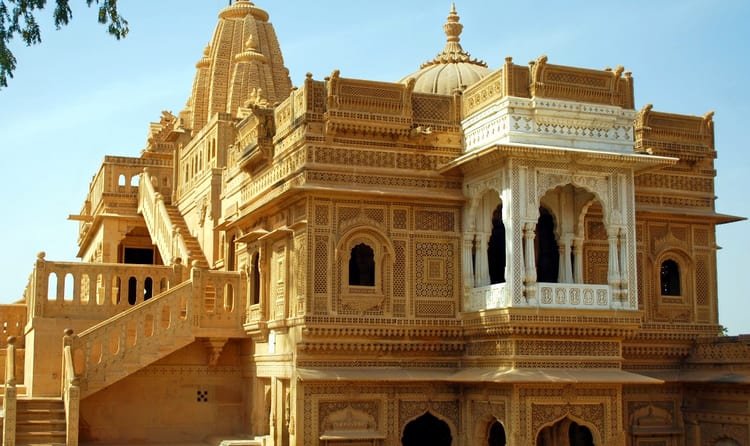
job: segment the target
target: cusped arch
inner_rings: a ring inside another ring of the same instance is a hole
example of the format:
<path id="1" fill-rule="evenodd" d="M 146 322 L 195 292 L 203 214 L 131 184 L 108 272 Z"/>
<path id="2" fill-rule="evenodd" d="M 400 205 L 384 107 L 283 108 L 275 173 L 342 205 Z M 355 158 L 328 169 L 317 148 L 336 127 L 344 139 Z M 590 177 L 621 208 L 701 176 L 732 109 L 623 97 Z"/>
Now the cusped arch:
<path id="1" fill-rule="evenodd" d="M 610 225 L 611 223 L 620 224 L 624 222 L 617 222 L 610 218 L 613 212 L 609 198 L 608 187 L 609 180 L 607 178 L 590 176 L 554 174 L 543 174 L 542 181 L 538 181 L 537 186 L 537 193 L 536 202 L 540 206 L 542 198 L 548 193 L 560 187 L 570 185 L 581 189 L 594 195 L 595 199 L 601 203 L 603 211 L 603 216 L 605 225 Z"/>
<path id="2" fill-rule="evenodd" d="M 591 432 L 594 445 L 597 446 L 604 445 L 601 433 L 595 425 L 569 412 L 559 417 L 538 427 L 534 433 L 533 439 L 535 443 L 540 434 L 545 428 L 552 427 L 566 420 L 574 422 L 581 426 L 586 427 Z"/>
<path id="3" fill-rule="evenodd" d="M 508 430 L 505 422 L 503 422 L 501 417 L 493 413 L 487 413 L 475 420 L 473 442 L 470 444 L 483 445 L 487 445 L 488 443 L 490 430 L 494 423 L 499 423 L 503 429 L 506 436 L 506 445 L 507 443 Z"/>
<path id="4" fill-rule="evenodd" d="M 457 429 L 453 422 L 447 417 L 431 408 L 427 408 L 412 417 L 405 420 L 400 430 L 400 437 L 403 445 L 403 439 L 407 428 L 411 423 L 428 414 L 440 421 L 446 424 L 449 430 L 451 438 L 449 443 L 453 445 L 458 437 Z"/>

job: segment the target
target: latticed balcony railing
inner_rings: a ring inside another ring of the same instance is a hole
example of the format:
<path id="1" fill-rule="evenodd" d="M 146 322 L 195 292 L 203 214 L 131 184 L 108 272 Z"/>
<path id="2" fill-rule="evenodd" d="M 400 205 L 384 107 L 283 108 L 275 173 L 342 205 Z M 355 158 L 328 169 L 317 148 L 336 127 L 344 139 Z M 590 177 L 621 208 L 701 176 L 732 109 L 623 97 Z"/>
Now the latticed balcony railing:
<path id="1" fill-rule="evenodd" d="M 583 284 L 575 283 L 538 283 L 534 285 L 536 289 L 535 298 L 531 300 L 524 298 L 512 300 L 510 287 L 505 283 L 500 283 L 487 286 L 474 288 L 469 291 L 465 297 L 463 309 L 467 312 L 492 309 L 515 307 L 574 309 L 593 309 L 597 310 L 616 309 L 622 309 L 622 304 L 614 299 L 612 290 L 610 285 Z"/>

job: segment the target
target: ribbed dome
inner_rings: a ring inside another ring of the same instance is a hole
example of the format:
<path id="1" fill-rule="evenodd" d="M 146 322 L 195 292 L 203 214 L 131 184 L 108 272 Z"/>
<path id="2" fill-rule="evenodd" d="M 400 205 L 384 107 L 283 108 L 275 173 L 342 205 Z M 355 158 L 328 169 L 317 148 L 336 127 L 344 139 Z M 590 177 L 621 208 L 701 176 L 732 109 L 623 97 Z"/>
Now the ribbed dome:
<path id="1" fill-rule="evenodd" d="M 280 102 L 287 98 L 291 91 L 292 86 L 288 70 L 285 66 L 277 37 L 267 12 L 257 7 L 250 0 L 238 0 L 220 12 L 219 19 L 211 41 L 204 51 L 203 56 L 196 65 L 196 74 L 191 95 L 185 109 L 181 114 L 187 126 L 195 131 L 199 131 L 214 114 L 219 113 L 237 114 L 238 108 L 243 106 L 249 101 L 262 101 L 269 104 Z"/>
<path id="2" fill-rule="evenodd" d="M 400 82 L 405 82 L 412 77 L 416 80 L 414 91 L 426 93 L 451 94 L 457 89 L 461 89 L 476 83 L 491 72 L 486 63 L 476 59 L 472 59 L 469 53 L 463 50 L 460 44 L 460 37 L 463 27 L 459 22 L 460 18 L 456 11 L 454 3 L 443 27 L 447 37 L 445 48 L 434 59 L 424 63 L 420 66 L 420 70 L 403 78 Z"/>

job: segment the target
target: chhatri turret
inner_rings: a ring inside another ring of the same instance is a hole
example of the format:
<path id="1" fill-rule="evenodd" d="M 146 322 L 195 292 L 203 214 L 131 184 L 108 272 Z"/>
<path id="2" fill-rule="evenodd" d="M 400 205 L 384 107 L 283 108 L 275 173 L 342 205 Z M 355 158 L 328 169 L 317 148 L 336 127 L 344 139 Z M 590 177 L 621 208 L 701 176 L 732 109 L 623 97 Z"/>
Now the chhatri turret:
<path id="1" fill-rule="evenodd" d="M 416 79 L 414 91 L 425 93 L 450 94 L 456 89 L 462 89 L 472 85 L 488 75 L 491 71 L 485 62 L 471 57 L 469 53 L 464 50 L 460 43 L 460 38 L 463 28 L 454 3 L 443 27 L 447 39 L 444 49 L 433 59 L 423 63 L 418 71 L 403 78 L 402 83 L 411 78 Z"/>

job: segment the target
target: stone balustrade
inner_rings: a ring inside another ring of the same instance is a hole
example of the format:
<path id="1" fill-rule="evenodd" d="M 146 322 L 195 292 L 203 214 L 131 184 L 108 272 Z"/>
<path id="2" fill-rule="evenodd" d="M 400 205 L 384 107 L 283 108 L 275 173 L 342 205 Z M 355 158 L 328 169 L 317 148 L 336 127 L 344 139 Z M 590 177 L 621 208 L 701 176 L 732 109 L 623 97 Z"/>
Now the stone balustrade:
<path id="1" fill-rule="evenodd" d="M 196 337 L 245 337 L 243 326 L 245 314 L 245 286 L 246 278 L 244 273 L 211 271 L 193 268 L 190 279 L 149 300 L 120 313 L 68 339 L 77 380 L 81 390 L 81 397 L 87 396 L 101 386 L 123 377 L 140 367 L 177 348 L 190 342 Z"/>
<path id="2" fill-rule="evenodd" d="M 587 309 L 610 309 L 616 307 L 612 299 L 612 293 L 609 285 L 597 285 L 566 283 L 538 283 L 537 300 L 537 306 L 544 308 L 564 308 Z"/>
<path id="3" fill-rule="evenodd" d="M 535 283 L 536 290 L 535 299 L 529 302 L 522 298 L 521 303 L 515 302 L 510 298 L 510 291 L 504 283 L 470 289 L 464 300 L 464 312 L 513 307 L 555 308 L 564 309 L 592 309 L 597 310 L 622 309 L 621 305 L 612 298 L 613 294 L 610 285 L 599 285 L 568 283 Z"/>
<path id="4" fill-rule="evenodd" d="M 468 298 L 464 302 L 464 311 L 468 312 L 486 309 L 504 308 L 509 306 L 510 302 L 508 298 L 506 283 L 500 283 L 487 286 L 474 288 L 469 291 Z"/>
<path id="5" fill-rule="evenodd" d="M 142 215 L 154 242 L 166 262 L 175 259 L 190 259 L 190 252 L 184 239 L 177 229 L 175 223 L 171 221 L 163 196 L 156 190 L 149 172 L 145 171 L 139 189 L 138 210 Z"/>
<path id="6" fill-rule="evenodd" d="M 180 263 L 169 267 L 163 266 L 66 262 L 49 262 L 44 259 L 44 253 L 40 253 L 25 293 L 25 297 L 29 310 L 29 317 L 61 318 L 103 320 L 149 298 L 165 291 L 183 281 L 183 268 Z"/>
<path id="7" fill-rule="evenodd" d="M 23 304 L 7 304 L 5 305 L 0 305 L 0 329 L 3 331 L 0 334 L 0 348 L 5 348 L 7 337 L 14 336 L 17 340 L 16 345 L 19 349 L 24 347 L 24 329 L 27 319 L 27 307 Z"/>

